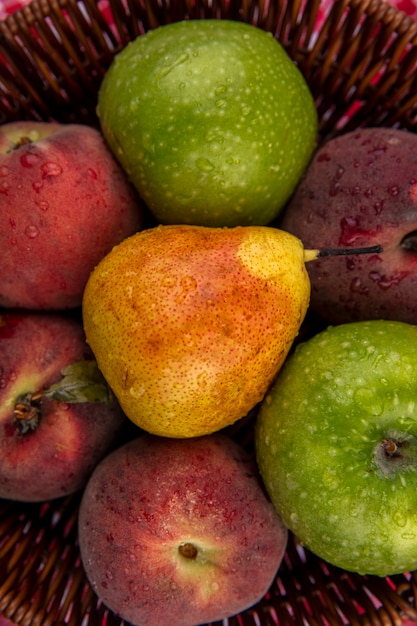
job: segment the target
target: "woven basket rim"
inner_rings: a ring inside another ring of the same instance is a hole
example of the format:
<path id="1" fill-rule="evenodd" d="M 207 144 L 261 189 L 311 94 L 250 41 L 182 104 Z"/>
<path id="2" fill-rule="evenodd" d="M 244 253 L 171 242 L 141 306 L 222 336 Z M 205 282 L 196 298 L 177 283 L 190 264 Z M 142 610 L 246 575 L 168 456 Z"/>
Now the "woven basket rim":
<path id="1" fill-rule="evenodd" d="M 198 13 L 192 0 L 126 0 L 125 5 L 119 0 L 35 0 L 0 22 L 0 123 L 23 119 L 37 119 L 96 124 L 95 101 L 98 86 L 115 53 L 134 36 L 166 19 L 165 10 L 188 12 L 186 17 L 219 16 L 248 21 L 274 32 L 308 79 L 319 109 L 321 135 L 323 139 L 365 125 L 397 126 L 411 130 L 417 129 L 417 22 L 383 0 L 339 0 L 334 3 L 318 34 L 313 29 L 321 0 L 277 0 L 253 2 L 246 0 L 201 0 Z M 47 503 L 23 504 L 0 500 L 0 612 L 22 626 L 94 626 L 102 624 L 121 626 L 122 622 L 97 601 L 84 575 L 79 555 L 76 524 L 80 493 L 67 498 Z M 291 625 L 331 626 L 346 623 L 376 626 L 399 625 L 405 617 L 417 624 L 417 572 L 381 579 L 344 572 L 325 563 L 303 549 L 292 536 L 284 562 L 268 595 L 253 608 L 227 621 L 230 626 L 268 626 L 279 623 Z M 250 450 L 252 415 L 230 431 L 234 438 Z M 312 330 L 305 325 L 300 340 Z M 109 12 L 114 22 L 110 28 L 107 18 Z"/>

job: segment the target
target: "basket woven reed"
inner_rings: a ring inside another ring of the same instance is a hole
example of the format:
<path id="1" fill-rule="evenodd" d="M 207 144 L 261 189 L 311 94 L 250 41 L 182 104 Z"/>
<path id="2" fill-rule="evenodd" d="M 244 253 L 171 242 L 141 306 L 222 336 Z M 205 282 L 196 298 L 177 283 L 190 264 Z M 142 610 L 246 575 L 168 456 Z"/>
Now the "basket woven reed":
<path id="1" fill-rule="evenodd" d="M 114 55 L 133 38 L 160 24 L 185 18 L 226 18 L 247 21 L 273 32 L 299 66 L 309 84 L 317 103 L 322 138 L 362 126 L 381 125 L 415 129 L 417 120 L 417 25 L 399 11 L 378 0 L 337 0 L 317 32 L 315 26 L 322 9 L 320 0 L 240 0 L 100 0 L 35 0 L 30 5 L 0 23 L 0 123 L 21 119 L 37 119 L 98 124 L 95 115 L 96 95 L 101 80 Z M 0 500 L 0 613 L 22 626 L 70 625 L 75 626 L 121 626 L 122 622 L 98 602 L 83 573 L 77 542 L 77 517 L 80 494 L 44 504 L 23 504 Z M 376 626 L 400 625 L 407 619 L 417 624 L 417 572 L 382 579 L 348 573 L 327 564 L 299 546 L 291 535 L 285 559 L 267 596 L 253 608 L 222 623 L 232 626 L 312 625 L 333 626 L 342 624 Z M 232 433 L 244 446 L 251 447 L 251 418 L 240 422 Z"/>

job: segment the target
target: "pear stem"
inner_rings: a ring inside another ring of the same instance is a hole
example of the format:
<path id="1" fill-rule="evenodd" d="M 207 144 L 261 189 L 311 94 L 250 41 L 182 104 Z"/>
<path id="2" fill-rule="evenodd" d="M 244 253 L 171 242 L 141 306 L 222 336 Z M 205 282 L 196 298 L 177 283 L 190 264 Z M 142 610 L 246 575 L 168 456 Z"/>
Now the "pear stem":
<path id="1" fill-rule="evenodd" d="M 316 249 L 304 250 L 304 261 L 307 262 L 314 260 L 318 258 L 332 256 L 340 256 L 360 254 L 370 254 L 372 253 L 377 254 L 383 252 L 383 249 L 381 245 L 376 245 L 372 246 L 357 248 L 344 248 L 336 249 L 332 248 L 328 249 Z"/>

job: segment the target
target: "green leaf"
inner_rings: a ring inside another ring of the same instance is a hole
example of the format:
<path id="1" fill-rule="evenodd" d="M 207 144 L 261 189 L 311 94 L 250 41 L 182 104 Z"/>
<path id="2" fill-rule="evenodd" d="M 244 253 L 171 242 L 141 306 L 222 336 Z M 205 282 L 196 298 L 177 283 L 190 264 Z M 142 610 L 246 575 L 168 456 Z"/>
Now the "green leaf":
<path id="1" fill-rule="evenodd" d="M 108 385 L 99 369 L 95 360 L 86 360 L 72 363 L 62 370 L 63 378 L 44 392 L 43 395 L 58 401 L 69 403 L 98 402 L 109 404 L 111 400 L 111 391 Z"/>

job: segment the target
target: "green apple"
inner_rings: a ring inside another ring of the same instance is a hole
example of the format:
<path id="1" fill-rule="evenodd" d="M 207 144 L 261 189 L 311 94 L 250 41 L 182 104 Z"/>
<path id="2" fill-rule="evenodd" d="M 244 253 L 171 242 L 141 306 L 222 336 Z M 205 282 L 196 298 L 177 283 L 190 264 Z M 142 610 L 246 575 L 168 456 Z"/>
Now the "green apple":
<path id="1" fill-rule="evenodd" d="M 261 405 L 256 424 L 256 454 L 261 476 L 275 508 L 287 526 L 307 548 L 325 560 L 348 571 L 385 576 L 417 569 L 417 326 L 395 321 L 374 320 L 346 324 L 329 328 L 300 344 L 292 354 Z"/>
<path id="2" fill-rule="evenodd" d="M 274 219 L 295 189 L 316 147 L 317 113 L 311 93 L 302 74 L 272 34 L 246 23 L 213 19 L 183 21 L 159 27 L 133 40 L 116 56 L 104 78 L 98 96 L 97 110 L 103 134 L 150 210 L 161 224 L 186 223 L 206 226 L 265 225 Z"/>

